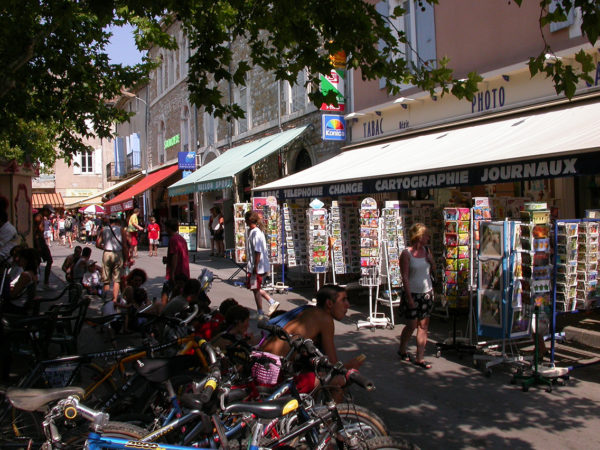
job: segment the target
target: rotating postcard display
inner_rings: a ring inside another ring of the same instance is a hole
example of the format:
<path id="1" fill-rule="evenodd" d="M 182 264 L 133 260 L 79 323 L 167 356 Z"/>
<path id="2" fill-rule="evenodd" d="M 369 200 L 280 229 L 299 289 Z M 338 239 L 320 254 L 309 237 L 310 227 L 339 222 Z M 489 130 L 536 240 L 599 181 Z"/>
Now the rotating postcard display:
<path id="1" fill-rule="evenodd" d="M 332 266 L 333 274 L 346 274 L 346 264 L 342 240 L 342 229 L 340 209 L 337 201 L 332 201 L 332 205 L 330 209 L 329 222 L 331 242 L 332 260 Z"/>
<path id="2" fill-rule="evenodd" d="M 361 284 L 367 286 L 378 286 L 380 283 L 379 275 L 380 263 L 380 240 L 379 211 L 377 208 L 377 202 L 372 198 L 368 197 L 361 202 L 360 219 L 361 277 Z"/>
<path id="3" fill-rule="evenodd" d="M 597 270 L 598 256 L 598 252 L 599 226 L 598 222 L 583 221 L 578 224 L 577 266 L 577 283 L 575 309 L 586 309 L 594 298 L 595 299 L 597 291 L 597 280 L 598 274 Z"/>
<path id="4" fill-rule="evenodd" d="M 507 273 L 509 266 L 510 246 L 506 234 L 511 228 L 509 222 L 481 222 L 480 227 L 480 247 L 478 263 L 479 282 L 478 293 L 478 335 L 494 338 L 502 338 L 506 337 L 504 330 L 507 297 L 506 292 L 507 281 L 502 274 Z"/>
<path id="5" fill-rule="evenodd" d="M 470 236 L 471 220 L 470 208 L 445 208 L 443 212 L 444 220 L 445 268 L 444 277 L 444 294 L 450 308 L 467 308 L 469 304 L 470 262 L 470 248 L 471 240 Z"/>
<path id="6" fill-rule="evenodd" d="M 275 197 L 269 196 L 271 197 L 256 197 L 252 199 L 252 209 L 260 215 L 262 220 L 265 225 L 265 237 L 267 245 L 267 249 L 269 256 L 269 262 L 272 264 L 282 264 L 280 238 L 281 240 L 281 223 L 279 215 L 279 207 Z"/>
<path id="7" fill-rule="evenodd" d="M 296 247 L 295 242 L 293 237 L 292 218 L 291 212 L 289 207 L 287 203 L 284 203 L 282 208 L 283 216 L 284 231 L 286 246 L 286 261 L 289 267 L 293 267 L 297 266 Z"/>
<path id="8" fill-rule="evenodd" d="M 388 288 L 397 289 L 401 287 L 402 283 L 400 268 L 400 254 L 405 247 L 404 226 L 404 218 L 401 214 L 398 202 L 386 202 L 386 207 L 382 211 L 382 238 L 385 243 L 386 253 L 384 256 L 386 257 L 386 275 L 388 279 Z"/>
<path id="9" fill-rule="evenodd" d="M 327 211 L 320 201 L 317 205 L 313 200 L 311 209 L 307 210 L 308 232 L 308 265 L 310 273 L 323 273 L 327 271 L 328 265 L 328 247 L 327 224 Z"/>
<path id="10" fill-rule="evenodd" d="M 576 302 L 578 274 L 578 223 L 558 222 L 556 228 L 555 245 L 556 259 L 556 309 L 560 311 L 573 311 L 576 307 Z"/>
<path id="11" fill-rule="evenodd" d="M 243 264 L 247 262 L 245 251 L 245 247 L 247 228 L 245 222 L 245 213 L 250 210 L 250 203 L 236 203 L 234 206 L 234 222 L 235 244 L 235 261 L 239 264 Z"/>

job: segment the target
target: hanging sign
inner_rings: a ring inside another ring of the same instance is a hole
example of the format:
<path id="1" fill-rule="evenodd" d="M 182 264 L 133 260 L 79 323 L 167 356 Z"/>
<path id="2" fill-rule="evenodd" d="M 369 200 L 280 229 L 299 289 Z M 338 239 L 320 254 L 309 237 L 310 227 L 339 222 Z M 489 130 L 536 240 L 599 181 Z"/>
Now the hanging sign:
<path id="1" fill-rule="evenodd" d="M 333 92 L 336 96 L 338 106 L 323 103 L 320 109 L 326 111 L 336 111 L 343 112 L 345 111 L 344 86 L 345 71 L 342 69 L 332 69 L 329 75 L 320 75 L 320 90 L 323 95 L 327 95 L 329 92 Z"/>
<path id="2" fill-rule="evenodd" d="M 336 115 L 322 114 L 322 140 L 345 141 L 346 137 L 346 125 L 344 117 L 340 115 Z"/>
<path id="3" fill-rule="evenodd" d="M 196 168 L 196 152 L 178 152 L 178 168 L 181 170 L 189 170 L 194 171 Z"/>

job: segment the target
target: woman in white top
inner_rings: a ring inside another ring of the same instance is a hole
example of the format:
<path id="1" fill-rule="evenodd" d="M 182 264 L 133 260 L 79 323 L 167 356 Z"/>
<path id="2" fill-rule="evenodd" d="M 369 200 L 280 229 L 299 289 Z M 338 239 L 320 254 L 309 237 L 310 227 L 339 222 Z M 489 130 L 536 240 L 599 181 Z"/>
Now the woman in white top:
<path id="1" fill-rule="evenodd" d="M 402 331 L 398 354 L 403 361 L 411 361 L 410 355 L 407 351 L 407 345 L 415 329 L 417 329 L 417 351 L 413 364 L 428 370 L 432 365 L 424 360 L 424 352 L 427 341 L 428 327 L 433 304 L 433 288 L 431 275 L 435 270 L 435 265 L 433 257 L 427 246 L 430 236 L 426 226 L 421 223 L 416 223 L 409 229 L 409 238 L 410 246 L 401 253 L 400 264 L 404 291 L 403 300 L 406 311 L 405 315 L 407 322 Z"/>

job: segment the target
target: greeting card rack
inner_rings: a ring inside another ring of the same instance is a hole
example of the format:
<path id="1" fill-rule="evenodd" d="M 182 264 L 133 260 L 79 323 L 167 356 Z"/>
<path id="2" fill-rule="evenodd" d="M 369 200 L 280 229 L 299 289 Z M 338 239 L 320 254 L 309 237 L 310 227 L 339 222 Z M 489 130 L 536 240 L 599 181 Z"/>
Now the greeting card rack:
<path id="1" fill-rule="evenodd" d="M 366 320 L 358 321 L 357 328 L 369 327 L 373 330 L 377 327 L 386 327 L 391 326 L 391 321 L 382 313 L 376 312 L 376 304 L 374 306 L 373 289 L 378 288 L 381 283 L 381 222 L 376 201 L 369 197 L 361 201 L 360 216 L 361 268 L 361 277 L 359 281 L 360 285 L 368 287 L 369 293 L 369 315 Z"/>

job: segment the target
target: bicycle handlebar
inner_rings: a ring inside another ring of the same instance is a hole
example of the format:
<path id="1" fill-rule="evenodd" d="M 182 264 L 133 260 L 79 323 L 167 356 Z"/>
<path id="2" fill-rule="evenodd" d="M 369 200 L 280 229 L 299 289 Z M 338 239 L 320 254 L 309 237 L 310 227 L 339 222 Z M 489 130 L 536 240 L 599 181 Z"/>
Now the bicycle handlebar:
<path id="1" fill-rule="evenodd" d="M 326 355 L 325 355 L 316 347 L 311 339 L 307 339 L 300 337 L 291 337 L 283 328 L 276 325 L 272 325 L 265 321 L 260 321 L 257 325 L 259 329 L 263 329 L 287 342 L 297 351 L 305 350 L 310 357 L 310 361 L 316 370 L 322 369 L 341 374 L 345 376 L 347 382 L 352 382 L 362 387 L 368 391 L 376 389 L 374 383 L 362 375 L 355 369 L 346 369 L 343 364 L 339 361 L 335 364 L 331 363 Z"/>

